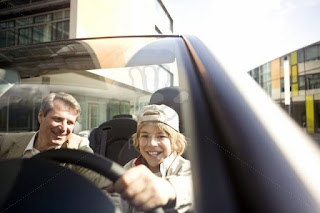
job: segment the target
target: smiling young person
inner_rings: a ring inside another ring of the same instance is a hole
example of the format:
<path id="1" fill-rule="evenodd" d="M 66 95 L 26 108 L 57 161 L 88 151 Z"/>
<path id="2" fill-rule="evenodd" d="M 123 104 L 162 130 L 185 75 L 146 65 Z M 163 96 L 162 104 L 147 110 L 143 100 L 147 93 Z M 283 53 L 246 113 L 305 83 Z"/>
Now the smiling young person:
<path id="1" fill-rule="evenodd" d="M 189 210 L 192 205 L 193 195 L 190 162 L 181 156 L 185 150 L 186 146 L 186 139 L 179 131 L 179 118 L 177 113 L 171 108 L 165 105 L 149 105 L 142 108 L 139 113 L 137 119 L 138 126 L 137 131 L 133 136 L 134 146 L 140 153 L 140 157 L 133 159 L 123 167 L 128 170 L 125 173 L 109 190 L 121 194 L 121 197 L 129 203 L 122 201 L 122 207 L 123 212 L 133 212 L 150 210 L 158 206 L 164 206 L 165 212 L 184 212 Z"/>

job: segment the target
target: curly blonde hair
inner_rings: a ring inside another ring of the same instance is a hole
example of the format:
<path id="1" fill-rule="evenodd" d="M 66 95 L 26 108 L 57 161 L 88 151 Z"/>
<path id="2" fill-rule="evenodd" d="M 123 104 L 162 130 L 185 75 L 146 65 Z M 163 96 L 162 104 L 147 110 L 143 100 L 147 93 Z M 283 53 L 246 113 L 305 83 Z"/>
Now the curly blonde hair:
<path id="1" fill-rule="evenodd" d="M 144 122 L 139 125 L 138 126 L 137 131 L 138 132 L 132 135 L 133 141 L 133 145 L 135 149 L 139 152 L 140 152 L 139 146 L 139 142 L 140 132 L 143 127 L 147 125 L 153 124 L 154 125 L 158 128 L 160 129 L 160 131 L 164 132 L 167 134 L 170 141 L 172 150 L 176 152 L 178 156 L 179 155 L 182 155 L 184 152 L 186 148 L 187 142 L 185 136 L 179 132 L 178 132 L 169 126 L 163 123 L 159 122 Z"/>

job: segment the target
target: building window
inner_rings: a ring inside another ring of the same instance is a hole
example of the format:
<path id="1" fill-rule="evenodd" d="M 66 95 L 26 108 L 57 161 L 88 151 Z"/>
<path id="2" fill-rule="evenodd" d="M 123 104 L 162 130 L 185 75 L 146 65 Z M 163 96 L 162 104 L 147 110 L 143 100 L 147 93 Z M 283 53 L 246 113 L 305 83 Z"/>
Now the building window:
<path id="1" fill-rule="evenodd" d="M 32 28 L 30 27 L 26 28 L 23 28 L 18 30 L 18 44 L 21 45 L 31 44 L 32 34 Z"/>
<path id="2" fill-rule="evenodd" d="M 265 64 L 260 67 L 260 77 L 259 81 L 261 85 L 268 94 L 271 95 L 271 71 L 270 62 Z"/>
<path id="3" fill-rule="evenodd" d="M 14 31 L 10 30 L 6 30 L 8 31 L 0 31 L 0 48 L 3 47 L 7 47 L 14 46 L 15 42 L 15 36 Z"/>
<path id="4" fill-rule="evenodd" d="M 18 45 L 23 45 L 42 42 L 46 42 L 56 40 L 68 39 L 69 35 L 70 9 L 66 9 L 43 14 L 39 14 L 31 16 L 24 18 L 17 18 L 17 19 L 0 22 L 0 47 L 8 47 Z"/>
<path id="5" fill-rule="evenodd" d="M 7 0 L 4 0 L 0 1 L 0 9 L 4 9 L 17 7 L 21 7 L 23 5 L 29 4 L 37 2 L 46 1 L 44 0 L 16 0 L 12 1 L 12 0 L 11 1 Z"/>
<path id="6" fill-rule="evenodd" d="M 17 19 L 16 22 L 16 26 L 18 27 L 25 26 L 33 24 L 33 19 L 32 17 L 28 17 L 28 18 Z"/>
<path id="7" fill-rule="evenodd" d="M 318 74 L 312 74 L 306 75 L 306 80 L 308 90 L 309 89 L 315 89 L 320 88 L 320 73 L 316 73 Z"/>
<path id="8" fill-rule="evenodd" d="M 59 40 L 68 39 L 69 37 L 69 21 L 65 21 L 63 22 L 59 22 L 55 23 L 55 25 L 53 33 L 53 40 Z"/>
<path id="9" fill-rule="evenodd" d="M 110 100 L 109 104 L 107 108 L 107 120 L 108 120 L 112 119 L 115 115 L 124 114 L 130 114 L 130 107 L 131 107 L 129 102 L 128 101 Z"/>
<path id="10" fill-rule="evenodd" d="M 305 59 L 304 61 L 304 49 L 300 49 L 299 51 L 298 49 L 298 63 L 304 63 Z"/>
<path id="11" fill-rule="evenodd" d="M 320 74 L 311 74 L 303 76 L 305 75 L 298 76 L 298 82 L 299 90 L 314 89 L 320 88 Z M 281 92 L 284 92 L 284 78 L 281 78 Z M 292 84 L 291 77 L 290 79 L 290 85 Z M 290 86 L 290 90 L 291 92 L 291 88 Z"/>
<path id="12" fill-rule="evenodd" d="M 259 68 L 255 68 L 254 71 L 253 69 L 251 75 L 254 80 L 258 83 L 260 83 L 259 78 Z"/>
<path id="13" fill-rule="evenodd" d="M 52 30 L 51 26 L 48 24 L 44 24 L 46 25 L 41 25 L 33 27 L 33 43 L 42 42 L 46 42 L 51 40 Z"/>
<path id="14" fill-rule="evenodd" d="M 91 129 L 97 127 L 99 125 L 98 122 L 98 115 L 99 105 L 96 103 L 88 103 L 88 128 Z"/>
<path id="15" fill-rule="evenodd" d="M 52 21 L 52 13 L 43 15 L 35 16 L 34 18 L 34 22 L 35 24 L 40 23 L 44 23 Z"/>
<path id="16" fill-rule="evenodd" d="M 13 21 L 7 21 L 5 22 L 0 22 L 0 48 L 3 47 L 5 47 L 14 46 L 15 42 L 15 37 L 14 32 L 15 22 Z"/>
<path id="17" fill-rule="evenodd" d="M 306 48 L 306 61 L 316 60 L 320 60 L 320 46 L 318 45 L 314 46 L 313 46 Z"/>
<path id="18" fill-rule="evenodd" d="M 305 77 L 303 74 L 302 76 L 298 76 L 298 80 L 299 90 L 305 90 L 306 89 L 305 84 Z"/>

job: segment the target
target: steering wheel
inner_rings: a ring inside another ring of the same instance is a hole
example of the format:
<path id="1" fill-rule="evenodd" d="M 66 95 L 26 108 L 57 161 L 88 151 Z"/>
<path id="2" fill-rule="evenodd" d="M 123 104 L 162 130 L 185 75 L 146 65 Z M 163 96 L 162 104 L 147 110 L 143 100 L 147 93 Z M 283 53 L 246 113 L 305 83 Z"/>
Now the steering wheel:
<path id="1" fill-rule="evenodd" d="M 92 182 L 85 178 L 81 175 L 67 168 L 61 166 L 55 162 L 30 158 L 16 158 L 12 159 L 0 160 L 0 212 L 7 213 L 41 213 L 74 212 L 81 213 L 94 212 L 98 213 L 115 212 L 115 206 L 107 195 Z"/>
<path id="2" fill-rule="evenodd" d="M 114 182 L 123 175 L 125 171 L 122 166 L 111 160 L 102 156 L 84 151 L 80 150 L 68 149 L 57 149 L 55 150 L 48 150 L 40 153 L 32 157 L 32 159 L 36 159 L 51 160 L 56 161 L 62 163 L 68 163 L 78 165 L 94 171 L 104 176 L 110 180 Z M 164 213 L 163 207 L 158 207 L 146 212 L 153 213 Z"/>

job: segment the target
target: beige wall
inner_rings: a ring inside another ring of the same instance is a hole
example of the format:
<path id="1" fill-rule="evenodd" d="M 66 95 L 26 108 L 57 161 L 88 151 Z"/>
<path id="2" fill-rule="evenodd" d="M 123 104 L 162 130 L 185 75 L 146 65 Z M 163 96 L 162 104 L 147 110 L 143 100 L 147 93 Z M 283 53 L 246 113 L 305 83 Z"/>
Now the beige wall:
<path id="1" fill-rule="evenodd" d="M 271 62 L 271 78 L 272 82 L 271 83 L 272 89 L 279 89 L 280 87 L 280 58 L 278 58 L 272 61 Z"/>
<path id="2" fill-rule="evenodd" d="M 155 34 L 154 26 L 155 24 L 155 5 L 154 1 L 146 0 L 89 0 L 71 0 L 70 11 L 70 38 L 100 37 L 122 35 L 136 35 Z"/>
<path id="3" fill-rule="evenodd" d="M 281 99 L 281 88 L 280 71 L 280 58 L 278 58 L 272 61 L 271 62 L 271 86 L 272 90 L 271 95 L 272 93 L 272 97 L 274 100 L 278 100 Z"/>

